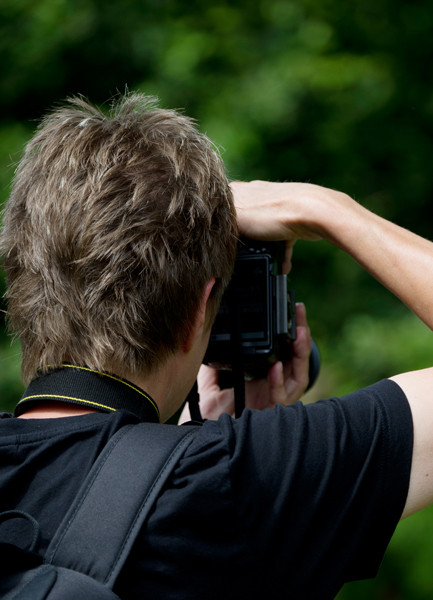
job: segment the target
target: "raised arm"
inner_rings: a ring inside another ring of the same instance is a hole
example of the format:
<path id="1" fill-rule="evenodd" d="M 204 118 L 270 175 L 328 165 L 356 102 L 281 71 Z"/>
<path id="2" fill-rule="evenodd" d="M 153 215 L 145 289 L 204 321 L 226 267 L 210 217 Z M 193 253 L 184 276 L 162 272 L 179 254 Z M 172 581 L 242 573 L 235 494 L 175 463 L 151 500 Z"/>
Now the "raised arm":
<path id="1" fill-rule="evenodd" d="M 433 330 L 433 244 L 426 240 L 370 212 L 342 193 L 310 184 L 253 182 L 247 183 L 232 183 L 241 235 L 262 239 L 285 239 L 291 245 L 298 239 L 313 240 L 323 238 L 345 251 L 399 298 Z M 390 377 L 404 390 L 411 407 L 414 426 L 414 446 L 409 494 L 403 516 L 408 515 L 433 503 L 433 368 Z"/>

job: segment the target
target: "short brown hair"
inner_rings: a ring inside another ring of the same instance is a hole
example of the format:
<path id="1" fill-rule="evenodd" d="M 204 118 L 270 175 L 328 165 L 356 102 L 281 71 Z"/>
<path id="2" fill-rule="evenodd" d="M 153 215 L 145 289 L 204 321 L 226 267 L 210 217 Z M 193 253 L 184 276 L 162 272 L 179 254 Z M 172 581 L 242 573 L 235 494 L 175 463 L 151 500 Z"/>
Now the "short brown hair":
<path id="1" fill-rule="evenodd" d="M 73 98 L 64 106 L 48 114 L 27 146 L 16 173 L 10 198 L 5 209 L 1 248 L 6 272 L 9 326 L 22 342 L 24 380 L 32 378 L 37 369 L 68 360 L 98 369 L 122 368 L 124 374 L 151 372 L 180 345 L 191 323 L 207 281 L 214 276 L 217 280 L 213 303 L 216 314 L 222 292 L 231 275 L 236 245 L 236 221 L 231 192 L 222 161 L 209 139 L 197 130 L 192 120 L 177 112 L 157 108 L 154 99 L 134 92 L 114 102 L 108 115 L 81 98 Z"/>

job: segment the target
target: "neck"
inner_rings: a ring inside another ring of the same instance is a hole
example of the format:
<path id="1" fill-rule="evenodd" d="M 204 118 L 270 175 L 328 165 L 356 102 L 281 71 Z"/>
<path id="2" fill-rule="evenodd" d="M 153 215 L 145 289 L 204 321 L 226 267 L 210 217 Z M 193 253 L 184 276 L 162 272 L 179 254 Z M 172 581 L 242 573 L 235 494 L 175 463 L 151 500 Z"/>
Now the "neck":
<path id="1" fill-rule="evenodd" d="M 84 408 L 70 404 L 63 404 L 47 403 L 30 409 L 18 417 L 22 419 L 39 419 L 58 418 L 74 416 L 80 416 L 86 414 L 92 413 L 97 411 L 90 409 Z"/>
<path id="2" fill-rule="evenodd" d="M 136 385 L 151 395 L 157 403 L 160 413 L 160 419 L 163 424 L 166 421 L 181 407 L 193 385 L 197 375 L 199 366 L 189 365 L 182 353 L 178 353 L 167 360 L 162 367 L 152 374 L 148 374 L 142 377 L 130 377 L 129 379 Z"/>

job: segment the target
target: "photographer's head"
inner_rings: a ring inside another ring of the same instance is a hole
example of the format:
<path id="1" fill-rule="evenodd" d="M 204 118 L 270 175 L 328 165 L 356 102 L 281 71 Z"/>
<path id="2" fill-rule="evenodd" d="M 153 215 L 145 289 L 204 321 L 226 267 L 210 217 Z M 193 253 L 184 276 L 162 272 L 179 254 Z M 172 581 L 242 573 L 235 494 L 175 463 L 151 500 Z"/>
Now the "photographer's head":
<path id="1" fill-rule="evenodd" d="M 82 99 L 74 99 L 45 118 L 27 148 L 17 171 L 11 195 L 4 216 L 4 227 L 1 244 L 8 285 L 8 315 L 10 326 L 22 341 L 24 379 L 31 379 L 38 368 L 68 360 L 98 369 L 113 370 L 125 376 L 156 370 L 170 354 L 181 346 L 190 328 L 208 281 L 217 278 L 210 299 L 210 318 L 216 314 L 222 292 L 231 275 L 236 245 L 236 225 L 231 193 L 221 160 L 209 140 L 197 131 L 192 121 L 179 113 L 156 108 L 153 99 L 139 94 L 129 94 L 114 105 L 108 117 Z"/>

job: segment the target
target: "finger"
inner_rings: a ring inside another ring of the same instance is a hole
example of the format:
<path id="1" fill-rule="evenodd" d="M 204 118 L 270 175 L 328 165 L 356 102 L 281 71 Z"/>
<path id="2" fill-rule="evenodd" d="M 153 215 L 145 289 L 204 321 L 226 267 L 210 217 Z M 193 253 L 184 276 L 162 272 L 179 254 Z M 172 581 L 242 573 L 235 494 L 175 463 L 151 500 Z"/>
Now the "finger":
<path id="1" fill-rule="evenodd" d="M 284 375 L 284 371 L 282 362 L 278 361 L 269 369 L 267 378 L 269 389 L 269 400 L 271 405 L 278 403 L 285 405 L 288 403 L 288 397 L 285 384 Z"/>
<path id="2" fill-rule="evenodd" d="M 200 403 L 201 411 L 203 418 L 214 420 L 218 419 L 223 413 L 234 415 L 235 408 L 234 395 L 234 391 L 233 388 L 220 390 L 218 394 L 214 394 L 208 399 L 204 399 Z"/>
<path id="3" fill-rule="evenodd" d="M 206 365 L 201 365 L 197 378 L 199 392 L 204 391 L 219 389 L 218 381 L 219 371 Z"/>
<path id="4" fill-rule="evenodd" d="M 297 326 L 297 337 L 293 344 L 292 351 L 292 356 L 290 362 L 285 365 L 286 390 L 289 395 L 294 395 L 300 397 L 304 392 L 308 385 L 309 379 L 309 358 L 311 353 L 312 341 L 308 326 Z"/>
<path id="5" fill-rule="evenodd" d="M 200 401 L 200 410 L 203 418 L 212 420 L 217 419 L 223 413 L 234 414 L 234 392 L 232 388 L 221 390 L 218 383 L 219 371 L 205 365 L 201 365 L 197 379 Z"/>
<path id="6" fill-rule="evenodd" d="M 305 304 L 301 302 L 297 302 L 295 307 L 296 313 L 296 322 L 298 326 L 306 327 L 308 328 L 307 314 Z"/>
<path id="7" fill-rule="evenodd" d="M 288 404 L 297 401 L 305 391 L 308 386 L 309 380 L 309 360 L 312 349 L 312 339 L 310 329 L 308 325 L 305 305 L 302 303 L 296 303 L 296 317 L 297 323 L 296 334 L 296 338 L 292 345 L 292 355 L 290 360 L 284 366 L 284 372 L 285 386 L 288 399 Z"/>
<path id="8" fill-rule="evenodd" d="M 288 239 L 285 243 L 285 254 L 282 265 L 282 274 L 288 274 L 291 270 L 292 266 L 292 262 L 291 262 L 293 250 L 294 242 L 292 241 L 288 241 Z"/>
<path id="9" fill-rule="evenodd" d="M 310 356 L 312 348 L 312 340 L 311 333 L 307 318 L 307 313 L 305 305 L 302 303 L 296 303 L 296 320 L 297 326 L 296 330 L 297 332 L 296 339 L 293 344 L 293 358 L 305 358 Z"/>

